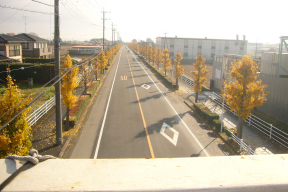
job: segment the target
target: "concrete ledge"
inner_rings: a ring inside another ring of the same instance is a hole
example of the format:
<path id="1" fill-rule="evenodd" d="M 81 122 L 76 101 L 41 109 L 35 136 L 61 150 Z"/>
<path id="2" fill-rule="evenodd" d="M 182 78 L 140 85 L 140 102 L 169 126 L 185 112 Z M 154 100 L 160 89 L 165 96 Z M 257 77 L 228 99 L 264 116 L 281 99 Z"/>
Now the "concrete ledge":
<path id="1" fill-rule="evenodd" d="M 241 156 L 219 157 L 210 157 L 163 159 L 89 159 L 85 160 L 75 159 L 63 159 L 49 160 L 30 167 L 18 175 L 3 191 L 100 191 L 201 191 L 276 191 L 288 191 L 288 155 L 271 155 L 269 156 Z M 13 160 L 6 160 L 0 159 L 0 182 L 2 182 L 10 175 L 15 163 Z"/>

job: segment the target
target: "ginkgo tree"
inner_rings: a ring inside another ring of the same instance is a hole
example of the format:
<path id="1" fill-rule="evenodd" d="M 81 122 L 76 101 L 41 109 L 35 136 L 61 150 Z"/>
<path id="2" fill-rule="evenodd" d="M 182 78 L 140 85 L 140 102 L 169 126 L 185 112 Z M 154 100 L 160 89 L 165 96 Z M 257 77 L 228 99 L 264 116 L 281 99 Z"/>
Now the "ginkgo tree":
<path id="1" fill-rule="evenodd" d="M 196 104 L 198 100 L 198 93 L 202 90 L 202 86 L 204 85 L 207 80 L 205 77 L 208 73 L 208 70 L 206 68 L 207 65 L 203 65 L 205 62 L 206 61 L 204 57 L 200 54 L 198 54 L 198 56 L 196 58 L 196 63 L 193 64 L 193 68 L 196 70 L 191 72 L 194 79 L 194 92 L 196 93 L 195 102 Z"/>
<path id="2" fill-rule="evenodd" d="M 28 154 L 29 150 L 32 145 L 31 141 L 32 137 L 31 127 L 28 124 L 26 120 L 27 113 L 29 112 L 29 108 L 25 110 L 5 127 L 0 131 L 0 158 L 4 158 L 8 155 L 18 155 L 22 156 Z M 31 100 L 27 99 L 23 102 L 23 95 L 17 85 L 14 85 L 13 79 L 10 75 L 10 69 L 8 65 L 7 72 L 8 70 L 7 81 L 7 87 L 4 92 L 3 96 L 1 96 L 0 101 L 1 110 L 0 111 L 1 120 L 0 121 L 0 127 L 1 127 L 17 114 L 24 109 Z M 22 103 L 18 105 L 21 101 Z M 15 108 L 11 110 L 14 106 Z M 9 112 L 7 111 L 12 110 Z"/>
<path id="3" fill-rule="evenodd" d="M 84 84 L 84 91 L 85 93 L 83 94 L 86 94 L 87 89 L 87 85 L 90 79 L 90 73 L 89 69 L 88 62 L 87 58 L 85 57 L 83 60 L 84 63 L 82 67 L 82 77 Z"/>
<path id="4" fill-rule="evenodd" d="M 100 68 L 103 74 L 104 74 L 106 65 L 107 65 L 107 56 L 105 56 L 104 51 L 101 51 L 98 58 L 99 58 L 99 60 Z"/>
<path id="5" fill-rule="evenodd" d="M 171 67 L 171 59 L 169 57 L 169 51 L 168 49 L 164 49 L 162 54 L 162 58 L 163 66 L 165 73 L 165 77 L 166 75 L 166 71 L 168 71 Z"/>
<path id="6" fill-rule="evenodd" d="M 156 63 L 157 56 L 157 52 L 154 46 L 152 49 L 152 58 L 153 66 L 154 66 L 155 61 Z"/>
<path id="7" fill-rule="evenodd" d="M 256 81 L 258 74 L 256 73 L 258 70 L 258 66 L 256 66 L 253 60 L 248 56 L 243 56 L 241 61 L 236 62 L 231 64 L 230 76 L 235 79 L 235 82 L 224 83 L 225 93 L 221 94 L 227 102 L 231 109 L 235 111 L 238 116 L 237 135 L 240 138 L 242 138 L 243 126 L 243 121 L 249 117 L 253 108 L 262 106 L 263 102 L 267 100 L 266 95 L 264 91 L 267 85 L 263 85 L 261 80 Z"/>
<path id="8" fill-rule="evenodd" d="M 183 58 L 181 54 L 182 53 L 176 53 L 176 59 L 174 59 L 175 69 L 174 77 L 176 78 L 176 85 L 178 88 L 178 78 L 182 75 L 184 74 L 184 66 L 180 66 L 180 62 Z"/>
<path id="9" fill-rule="evenodd" d="M 66 59 L 62 67 L 63 69 L 67 69 L 70 70 L 63 78 L 63 83 L 61 86 L 61 93 L 63 101 L 66 106 L 67 110 L 66 117 L 66 121 L 65 126 L 66 124 L 66 130 L 68 130 L 69 126 L 69 115 L 70 109 L 72 109 L 77 101 L 77 97 L 78 96 L 74 95 L 75 92 L 75 88 L 80 84 L 76 81 L 78 81 L 78 71 L 79 71 L 78 67 L 74 67 L 73 69 L 72 60 L 69 54 L 67 54 Z M 67 71 L 65 70 L 61 70 L 61 74 L 63 74 Z"/>
<path id="10" fill-rule="evenodd" d="M 162 61 L 162 54 L 160 48 L 157 49 L 156 58 L 156 64 L 158 67 L 158 71 L 160 69 L 160 65 Z"/>
<path id="11" fill-rule="evenodd" d="M 100 65 L 99 58 L 97 57 L 93 59 L 95 60 L 92 61 L 92 64 L 94 68 L 93 69 L 93 73 L 94 73 L 96 77 L 96 82 L 98 79 L 98 77 L 100 73 L 101 68 L 100 70 Z"/>

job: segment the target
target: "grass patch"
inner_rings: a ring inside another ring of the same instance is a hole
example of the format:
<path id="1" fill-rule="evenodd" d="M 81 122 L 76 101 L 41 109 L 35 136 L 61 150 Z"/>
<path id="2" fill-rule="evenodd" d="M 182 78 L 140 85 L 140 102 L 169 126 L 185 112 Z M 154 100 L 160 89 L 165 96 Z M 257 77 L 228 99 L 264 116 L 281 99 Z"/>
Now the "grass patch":
<path id="1" fill-rule="evenodd" d="M 286 125 L 286 124 L 279 121 L 274 118 L 263 113 L 259 111 L 255 110 L 254 109 L 251 113 L 264 121 L 270 124 L 271 124 L 282 131 L 288 134 L 288 125 Z"/>

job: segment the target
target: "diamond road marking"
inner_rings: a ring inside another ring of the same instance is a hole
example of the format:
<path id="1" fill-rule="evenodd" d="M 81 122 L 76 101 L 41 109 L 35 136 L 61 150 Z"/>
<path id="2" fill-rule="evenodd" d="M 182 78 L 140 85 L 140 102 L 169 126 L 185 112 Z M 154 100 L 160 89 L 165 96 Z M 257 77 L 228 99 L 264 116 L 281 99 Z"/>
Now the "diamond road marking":
<path id="1" fill-rule="evenodd" d="M 164 122 L 161 128 L 160 133 L 169 141 L 176 146 L 177 144 L 179 134 L 180 133 L 168 125 Z M 166 133 L 165 135 L 165 129 L 167 128 L 169 129 L 174 133 L 173 138 L 174 139 L 170 138 Z"/>
<path id="2" fill-rule="evenodd" d="M 144 84 L 140 87 L 142 87 L 148 90 L 151 86 L 147 85 L 148 84 Z"/>

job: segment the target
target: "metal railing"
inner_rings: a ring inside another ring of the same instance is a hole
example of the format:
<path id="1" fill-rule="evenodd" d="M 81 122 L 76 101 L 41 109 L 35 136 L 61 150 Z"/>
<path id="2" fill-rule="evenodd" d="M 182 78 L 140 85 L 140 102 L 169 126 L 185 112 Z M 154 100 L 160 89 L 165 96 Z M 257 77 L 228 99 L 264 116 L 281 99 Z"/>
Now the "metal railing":
<path id="1" fill-rule="evenodd" d="M 27 117 L 26 116 L 26 120 L 28 124 L 28 126 L 32 126 L 33 125 L 42 117 L 53 107 L 54 107 L 55 103 L 55 96 L 54 96 L 51 98 L 42 105 Z"/>
<path id="2" fill-rule="evenodd" d="M 249 144 L 249 146 L 245 143 L 244 143 L 243 139 L 241 139 L 239 138 L 228 129 L 227 130 L 230 134 L 232 139 L 240 146 L 240 153 L 243 149 L 244 150 L 249 154 L 247 155 L 257 155 L 255 151 L 254 152 Z"/>
<path id="3" fill-rule="evenodd" d="M 250 115 L 246 121 L 247 124 L 252 127 L 257 129 L 270 138 L 268 139 L 272 139 L 287 148 L 288 148 L 288 134 L 277 128 L 271 124 L 268 123 L 256 116 L 252 114 L 253 115 Z M 218 95 L 217 93 L 213 92 L 213 93 L 211 96 L 211 100 L 216 103 L 222 106 L 221 100 L 222 102 L 222 96 Z M 233 114 L 236 116 L 238 116 L 234 110 L 230 110 L 232 109 L 225 103 L 224 105 L 224 109 L 228 110 Z"/>

